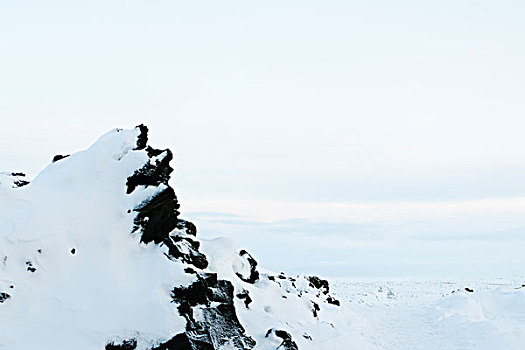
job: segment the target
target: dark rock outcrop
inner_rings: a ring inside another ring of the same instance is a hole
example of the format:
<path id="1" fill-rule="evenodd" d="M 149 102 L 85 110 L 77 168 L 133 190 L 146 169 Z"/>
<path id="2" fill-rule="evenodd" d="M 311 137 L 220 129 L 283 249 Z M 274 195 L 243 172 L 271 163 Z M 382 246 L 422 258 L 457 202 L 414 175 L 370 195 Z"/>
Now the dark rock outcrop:
<path id="1" fill-rule="evenodd" d="M 208 262 L 205 255 L 198 251 L 200 243 L 188 237 L 174 236 L 170 236 L 170 240 L 167 244 L 169 253 L 168 256 L 171 259 L 177 259 L 184 262 L 192 265 L 198 268 L 203 269 L 208 266 Z"/>
<path id="2" fill-rule="evenodd" d="M 178 334 L 168 341 L 152 349 L 153 350 L 214 350 L 216 349 L 205 339 L 204 340 L 200 339 L 198 334 L 194 334 L 187 332 Z"/>
<path id="3" fill-rule="evenodd" d="M 195 225 L 191 222 L 185 220 L 179 219 L 178 220 L 176 225 L 176 229 L 188 235 L 196 236 L 197 230 Z"/>
<path id="4" fill-rule="evenodd" d="M 250 266 L 248 274 L 243 271 L 237 271 L 236 274 L 239 278 L 245 282 L 253 284 L 254 283 L 259 279 L 259 273 L 256 268 L 257 266 L 257 261 L 245 250 L 240 250 L 239 254 L 246 262 L 248 266 Z"/>
<path id="5" fill-rule="evenodd" d="M 5 301 L 11 297 L 8 293 L 2 292 L 0 292 L 0 303 L 4 303 Z"/>
<path id="6" fill-rule="evenodd" d="M 312 312 L 314 317 L 317 318 L 318 316 L 318 312 L 320 311 L 320 307 L 317 303 L 312 301 L 312 308 L 313 306 Z"/>
<path id="7" fill-rule="evenodd" d="M 15 186 L 18 187 L 22 187 L 27 185 L 31 182 L 24 180 L 16 180 L 14 183 Z"/>
<path id="8" fill-rule="evenodd" d="M 129 177 L 126 184 L 127 186 L 127 194 L 131 193 L 138 185 L 149 186 L 158 186 L 161 184 L 167 184 L 171 173 L 173 170 L 169 164 L 173 157 L 171 150 L 158 150 L 150 147 L 146 147 L 146 151 L 151 159 L 150 162 L 146 163 L 143 167 L 135 171 L 134 174 Z"/>
<path id="9" fill-rule="evenodd" d="M 237 294 L 236 297 L 240 299 L 244 300 L 245 306 L 247 308 L 249 308 L 249 304 L 252 303 L 253 300 L 251 298 L 248 291 L 247 290 L 243 290 L 242 292 Z"/>
<path id="10" fill-rule="evenodd" d="M 316 289 L 320 291 L 322 294 L 326 296 L 326 297 L 325 301 L 330 304 L 337 306 L 340 306 L 340 301 L 333 297 L 334 296 L 329 295 L 329 282 L 320 278 L 316 276 L 308 276 L 307 278 L 311 287 Z M 319 311 L 320 310 L 316 310 L 313 315 L 317 316 L 317 311 Z"/>
<path id="11" fill-rule="evenodd" d="M 291 335 L 287 332 L 283 330 L 279 330 L 271 329 L 266 332 L 266 337 L 273 335 L 282 339 L 282 342 L 277 349 L 282 350 L 298 350 L 298 346 L 297 345 L 292 339 Z"/>
<path id="12" fill-rule="evenodd" d="M 324 280 L 316 276 L 308 276 L 307 278 L 310 283 L 310 286 L 314 288 L 318 289 L 324 294 L 328 294 L 329 292 L 329 284 L 327 280 Z"/>
<path id="13" fill-rule="evenodd" d="M 316 276 L 308 275 L 301 275 L 296 278 L 288 277 L 282 272 L 277 275 L 264 275 L 267 279 L 279 285 L 284 290 L 289 293 L 293 293 L 309 298 L 312 305 L 311 309 L 313 317 L 318 318 L 318 313 L 321 309 L 320 302 L 330 304 L 336 306 L 340 306 L 340 301 L 329 294 L 329 282 Z M 305 289 L 304 282 L 306 282 L 307 286 Z M 285 294 L 282 298 L 287 298 Z"/>
<path id="14" fill-rule="evenodd" d="M 156 349 L 179 349 L 183 350 L 218 349 L 227 344 L 237 349 L 252 349 L 255 345 L 255 341 L 246 334 L 236 315 L 233 299 L 234 288 L 231 282 L 217 279 L 217 275 L 213 273 L 201 273 L 197 275 L 198 280 L 189 286 L 174 288 L 172 292 L 173 301 L 178 304 L 178 309 L 181 315 L 187 319 L 186 333 L 178 335 Z M 197 306 L 200 310 L 199 315 L 195 315 L 194 311 Z M 176 344 L 180 347 L 168 347 L 175 345 Z"/>
<path id="15" fill-rule="evenodd" d="M 28 260 L 27 262 L 26 260 L 26 264 L 27 268 L 26 270 L 32 273 L 35 273 L 36 272 L 36 268 L 34 267 L 32 262 Z"/>
<path id="16" fill-rule="evenodd" d="M 174 191 L 169 185 L 162 191 L 158 193 L 152 198 L 136 207 L 134 211 L 138 213 L 134 220 L 134 231 L 141 230 L 141 241 L 146 244 L 152 242 L 158 244 L 164 241 L 169 237 L 169 233 L 177 227 L 179 211 L 178 210 L 180 206 Z"/>
<path id="17" fill-rule="evenodd" d="M 333 305 L 340 306 L 340 301 L 329 295 L 326 300 L 327 302 L 328 303 Z"/>
<path id="18" fill-rule="evenodd" d="M 198 251 L 199 243 L 186 236 L 196 236 L 196 228 L 194 224 L 179 218 L 179 210 L 180 206 L 175 192 L 168 182 L 173 169 L 169 164 L 173 157 L 170 150 L 157 150 L 147 145 L 147 127 L 139 125 L 140 133 L 137 139 L 137 150 L 145 149 L 150 159 L 143 167 L 134 172 L 127 180 L 127 194 L 131 193 L 139 186 L 162 186 L 163 189 L 154 196 L 133 209 L 137 214 L 134 220 L 134 231 L 141 231 L 141 242 L 146 243 L 165 244 L 169 249 L 168 258 L 179 260 L 191 264 L 200 269 L 208 267 L 208 263 L 205 256 Z M 177 233 L 173 234 L 174 229 Z"/>
<path id="19" fill-rule="evenodd" d="M 135 150 L 140 150 L 146 148 L 148 140 L 148 129 L 145 125 L 141 124 L 136 127 L 140 132 L 137 138 L 136 146 Z"/>
<path id="20" fill-rule="evenodd" d="M 54 163 L 65 158 L 69 157 L 69 155 L 62 155 L 58 154 L 60 155 L 55 155 L 52 160 L 52 163 Z"/>
<path id="21" fill-rule="evenodd" d="M 137 341 L 134 339 L 130 340 L 126 340 L 124 341 L 120 344 L 111 343 L 106 345 L 105 349 L 108 350 L 132 350 L 136 349 L 137 345 Z"/>
<path id="22" fill-rule="evenodd" d="M 0 172 L 0 175 L 7 176 L 9 180 L 7 180 L 11 183 L 13 188 L 17 188 L 25 186 L 29 184 L 30 182 L 25 179 L 25 174 L 21 172 Z"/>

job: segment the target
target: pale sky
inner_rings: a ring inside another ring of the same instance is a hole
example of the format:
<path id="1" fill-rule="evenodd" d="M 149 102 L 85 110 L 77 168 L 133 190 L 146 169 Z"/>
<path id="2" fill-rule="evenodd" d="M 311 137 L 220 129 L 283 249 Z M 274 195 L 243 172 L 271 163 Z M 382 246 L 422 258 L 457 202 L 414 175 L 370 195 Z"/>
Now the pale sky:
<path id="1" fill-rule="evenodd" d="M 205 204 L 230 199 L 259 209 L 264 202 L 307 203 L 328 202 L 351 206 L 385 202 L 406 211 L 400 202 L 422 203 L 467 203 L 457 212 L 459 216 L 477 200 L 504 204 L 525 196 L 525 39 L 525 1 L 266 1 L 72 1 L 6 1 L 0 4 L 0 163 L 2 170 L 24 170 L 32 177 L 48 163 L 54 154 L 74 152 L 86 148 L 102 134 L 115 127 L 129 128 L 143 122 L 150 127 L 152 144 L 173 149 L 176 155 L 174 184 L 180 197 L 194 210 L 221 210 Z"/>

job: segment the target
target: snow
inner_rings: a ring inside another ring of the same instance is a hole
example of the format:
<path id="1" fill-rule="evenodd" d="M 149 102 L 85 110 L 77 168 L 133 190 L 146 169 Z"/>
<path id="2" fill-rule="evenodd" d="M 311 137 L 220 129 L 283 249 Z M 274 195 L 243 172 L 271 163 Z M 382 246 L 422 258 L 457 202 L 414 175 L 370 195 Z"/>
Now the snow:
<path id="1" fill-rule="evenodd" d="M 468 350 L 521 349 L 525 348 L 525 289 L 521 288 L 522 276 L 508 279 L 496 278 L 468 280 L 381 280 L 377 281 L 341 279 L 334 282 L 333 287 L 337 296 L 355 312 L 364 316 L 360 325 L 362 333 L 368 342 L 380 349 L 400 350 L 405 349 Z M 465 286 L 474 291 L 467 293 Z"/>
<path id="2" fill-rule="evenodd" d="M 126 179 L 150 159 L 144 150 L 134 150 L 139 130 L 115 129 L 103 136 L 89 148 L 49 165 L 30 184 L 19 187 L 16 183 L 24 177 L 0 172 L 0 294 L 0 349 L 23 350 L 36 348 L 51 349 L 102 349 L 110 342 L 118 343 L 128 339 L 137 339 L 137 349 L 148 349 L 186 330 L 186 320 L 180 316 L 170 294 L 173 287 L 191 285 L 196 277 L 183 271 L 188 265 L 165 256 L 167 249 L 161 245 L 140 243 L 140 232 L 132 233 L 135 208 L 164 189 L 165 185 L 140 187 L 126 195 Z M 301 350 L 431 349 L 525 349 L 525 290 L 522 276 L 494 279 L 411 279 L 395 280 L 335 279 L 330 290 L 342 303 L 341 307 L 327 303 L 325 295 L 310 285 L 307 274 L 272 280 L 278 274 L 263 269 L 265 261 L 258 261 L 259 280 L 252 284 L 245 281 L 251 273 L 250 261 L 240 253 L 242 248 L 228 238 L 198 239 L 210 265 L 204 272 L 214 272 L 233 284 L 235 294 L 247 291 L 252 301 L 247 308 L 244 299 L 234 298 L 237 315 L 247 334 L 256 341 L 258 350 L 275 350 L 283 340 L 268 330 L 286 330 Z M 190 251 L 186 241 L 179 241 L 179 249 Z M 197 306 L 194 318 L 204 317 Z M 153 159 L 160 160 L 167 156 L 165 151 Z M 172 235 L 186 235 L 181 230 L 173 230 Z M 319 305 L 318 315 L 313 315 L 314 305 Z M 234 349 L 228 343 L 221 350 Z"/>

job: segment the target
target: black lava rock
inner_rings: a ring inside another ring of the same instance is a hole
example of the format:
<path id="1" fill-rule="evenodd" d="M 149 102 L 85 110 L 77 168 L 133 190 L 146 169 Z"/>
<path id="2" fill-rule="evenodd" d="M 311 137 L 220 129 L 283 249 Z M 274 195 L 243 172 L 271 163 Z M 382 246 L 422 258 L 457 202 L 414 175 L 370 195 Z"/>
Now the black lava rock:
<path id="1" fill-rule="evenodd" d="M 158 346 L 155 350 L 167 349 L 174 350 L 198 350 L 205 349 L 216 350 L 227 344 L 238 349 L 251 349 L 255 346 L 255 342 L 251 337 L 247 336 L 237 317 L 233 303 L 233 285 L 227 280 L 218 280 L 215 273 L 201 273 L 197 275 L 198 280 L 189 286 L 174 288 L 172 292 L 173 301 L 178 304 L 179 313 L 187 319 L 186 333 L 178 334 L 167 342 Z M 195 320 L 192 308 L 206 306 L 200 310 L 205 320 Z"/>
<path id="2" fill-rule="evenodd" d="M 249 308 L 249 304 L 253 301 L 249 295 L 249 293 L 247 290 L 243 290 L 242 292 L 237 294 L 236 297 L 244 300 L 245 306 L 247 308 Z"/>
<path id="3" fill-rule="evenodd" d="M 283 330 L 276 330 L 272 328 L 272 329 L 268 330 L 265 337 L 269 337 L 273 332 L 278 338 L 284 339 L 278 348 L 280 350 L 298 350 L 298 346 L 297 345 L 292 339 L 291 335 L 287 332 Z"/>
<path id="4" fill-rule="evenodd" d="M 148 129 L 145 125 L 141 124 L 136 127 L 136 128 L 140 130 L 140 133 L 137 138 L 136 146 L 135 150 L 140 150 L 146 148 L 147 143 L 148 139 Z"/>
<path id="5" fill-rule="evenodd" d="M 206 340 L 201 339 L 199 334 L 195 334 L 186 332 L 178 334 L 168 341 L 152 349 L 153 350 L 215 350 L 215 348 Z"/>
<path id="6" fill-rule="evenodd" d="M 165 156 L 159 159 L 155 159 L 153 163 L 151 161 L 147 163 L 141 168 L 135 171 L 127 180 L 127 194 L 131 193 L 138 185 L 151 186 L 157 186 L 161 184 L 167 184 L 171 173 L 173 170 L 169 164 L 173 157 L 171 150 L 155 150 L 149 147 L 147 149 L 149 156 L 151 153 L 153 158 L 153 154 L 159 155 L 166 151 Z"/>
<path id="7" fill-rule="evenodd" d="M 313 307 L 312 312 L 314 317 L 317 318 L 318 316 L 318 312 L 320 311 L 320 307 L 319 304 L 316 303 L 312 301 L 312 305 Z"/>
<path id="8" fill-rule="evenodd" d="M 36 268 L 33 265 L 31 261 L 26 261 L 27 270 L 26 268 L 26 270 L 32 273 L 35 273 L 36 272 Z"/>
<path id="9" fill-rule="evenodd" d="M 58 154 L 60 155 L 55 155 L 52 160 L 52 163 L 54 163 L 65 158 L 69 157 L 69 155 L 62 155 Z"/>
<path id="10" fill-rule="evenodd" d="M 249 275 L 244 275 L 240 272 L 236 272 L 236 274 L 239 278 L 245 282 L 253 284 L 254 283 L 258 280 L 260 275 L 256 268 L 257 267 L 257 263 L 255 259 L 246 251 L 242 249 L 239 253 L 239 255 L 247 261 L 250 266 L 250 270 Z"/>
<path id="11" fill-rule="evenodd" d="M 340 306 L 340 301 L 331 296 L 328 296 L 326 300 L 327 302 L 328 303 L 333 305 Z"/>
<path id="12" fill-rule="evenodd" d="M 9 176 L 16 178 L 14 179 L 13 180 L 13 187 L 16 188 L 22 187 L 28 185 L 30 182 L 24 179 L 20 179 L 26 176 L 24 173 L 20 172 L 13 172 L 9 173 L 3 173 Z"/>
<path id="13" fill-rule="evenodd" d="M 12 297 L 7 293 L 3 292 L 0 292 L 0 303 L 3 303 L 8 299 Z"/>
<path id="14" fill-rule="evenodd" d="M 119 344 L 111 343 L 106 345 L 105 349 L 108 350 L 132 350 L 136 349 L 137 343 L 138 342 L 134 339 L 130 340 L 126 340 L 121 343 L 123 344 Z"/>
<path id="15" fill-rule="evenodd" d="M 182 261 L 193 265 L 198 268 L 203 269 L 208 266 L 208 262 L 205 255 L 198 251 L 200 243 L 197 241 L 195 241 L 188 237 L 170 236 L 169 239 L 164 242 L 168 247 L 168 258 L 173 259 L 177 259 Z"/>
<path id="16" fill-rule="evenodd" d="M 197 228 L 196 227 L 193 223 L 185 220 L 179 219 L 178 220 L 176 226 L 177 229 L 189 235 L 196 236 L 197 232 Z"/>
<path id="17" fill-rule="evenodd" d="M 141 241 L 146 244 L 153 241 L 154 243 L 158 244 L 164 241 L 169 237 L 169 233 L 176 228 L 179 214 L 178 210 L 180 206 L 178 202 L 174 191 L 171 187 L 167 187 L 166 189 L 156 195 L 148 201 L 143 203 L 133 210 L 138 213 L 134 221 L 134 231 L 138 230 L 142 231 Z"/>
<path id="18" fill-rule="evenodd" d="M 164 244 L 168 247 L 170 259 L 177 259 L 191 264 L 200 269 L 206 268 L 208 264 L 205 255 L 198 251 L 199 244 L 190 238 L 177 235 L 169 235 L 175 230 L 187 235 L 196 236 L 197 229 L 193 223 L 179 218 L 179 210 L 180 206 L 175 192 L 169 184 L 170 174 L 173 170 L 169 164 L 173 157 L 170 150 L 158 150 L 146 145 L 147 139 L 147 127 L 139 126 L 141 133 L 137 142 L 137 149 L 145 149 L 150 158 L 158 157 L 165 153 L 160 159 L 152 159 L 127 179 L 127 194 L 133 192 L 137 186 L 155 186 L 164 185 L 165 189 L 133 209 L 137 214 L 134 220 L 134 231 L 141 231 L 141 242 L 146 243 Z"/>
<path id="19" fill-rule="evenodd" d="M 329 292 L 329 284 L 327 280 L 320 279 L 319 277 L 315 276 L 308 276 L 307 278 L 311 287 L 318 289 L 324 294 L 328 294 Z"/>

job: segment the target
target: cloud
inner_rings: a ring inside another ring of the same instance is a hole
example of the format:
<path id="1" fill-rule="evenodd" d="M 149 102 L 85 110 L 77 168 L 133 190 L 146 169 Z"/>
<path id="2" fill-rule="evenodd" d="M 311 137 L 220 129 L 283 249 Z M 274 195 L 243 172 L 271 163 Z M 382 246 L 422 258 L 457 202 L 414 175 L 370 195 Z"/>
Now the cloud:
<path id="1" fill-rule="evenodd" d="M 291 220 L 307 219 L 312 222 L 324 222 L 353 224 L 376 223 L 394 224 L 399 223 L 458 219 L 480 219 L 484 218 L 505 219 L 513 222 L 525 214 L 525 197 L 517 197 L 513 198 L 493 198 L 470 200 L 442 201 L 416 201 L 408 202 L 390 201 L 370 203 L 335 202 L 273 201 L 269 200 L 213 199 L 194 200 L 190 198 L 184 200 L 184 210 L 188 212 L 194 212 L 223 213 L 218 216 L 232 215 L 257 222 L 271 222 Z"/>

